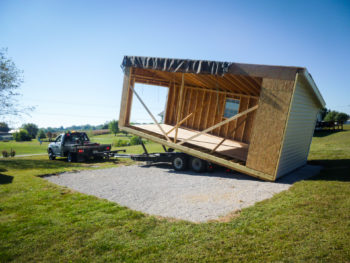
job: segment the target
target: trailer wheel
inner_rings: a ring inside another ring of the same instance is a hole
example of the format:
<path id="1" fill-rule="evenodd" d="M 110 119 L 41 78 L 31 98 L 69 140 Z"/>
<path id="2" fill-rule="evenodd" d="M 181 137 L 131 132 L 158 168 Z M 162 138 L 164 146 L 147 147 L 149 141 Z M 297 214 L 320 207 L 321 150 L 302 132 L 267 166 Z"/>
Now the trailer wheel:
<path id="1" fill-rule="evenodd" d="M 182 171 L 186 170 L 187 166 L 187 157 L 184 155 L 177 155 L 173 160 L 172 165 L 174 169 L 178 171 Z"/>
<path id="2" fill-rule="evenodd" d="M 67 161 L 70 162 L 75 162 L 76 158 L 76 157 L 73 153 L 69 152 L 67 157 Z"/>
<path id="3" fill-rule="evenodd" d="M 190 162 L 192 170 L 199 173 L 200 172 L 201 172 L 205 171 L 206 167 L 206 162 L 198 158 L 194 157 L 192 157 Z"/>

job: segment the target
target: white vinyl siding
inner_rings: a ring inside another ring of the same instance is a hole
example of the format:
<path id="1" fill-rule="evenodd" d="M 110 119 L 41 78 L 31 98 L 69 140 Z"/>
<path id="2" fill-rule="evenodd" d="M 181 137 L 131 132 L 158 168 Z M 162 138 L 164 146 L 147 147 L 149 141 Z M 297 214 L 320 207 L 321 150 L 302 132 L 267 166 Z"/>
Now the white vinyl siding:
<path id="1" fill-rule="evenodd" d="M 315 99 L 307 87 L 297 82 L 295 91 L 293 96 L 293 100 L 291 105 L 291 109 L 288 121 L 280 159 L 276 179 L 292 171 L 306 163 L 315 126 L 317 115 L 319 108 L 314 101 Z"/>

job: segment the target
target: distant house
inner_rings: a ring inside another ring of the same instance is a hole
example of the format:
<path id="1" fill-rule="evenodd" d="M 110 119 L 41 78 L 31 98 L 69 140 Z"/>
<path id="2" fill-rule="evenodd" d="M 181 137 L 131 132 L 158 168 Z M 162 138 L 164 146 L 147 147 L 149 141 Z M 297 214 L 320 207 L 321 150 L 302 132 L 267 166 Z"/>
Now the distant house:
<path id="1" fill-rule="evenodd" d="M 5 132 L 0 132 L 0 141 L 6 141 L 13 140 L 13 138 L 12 134 Z"/>

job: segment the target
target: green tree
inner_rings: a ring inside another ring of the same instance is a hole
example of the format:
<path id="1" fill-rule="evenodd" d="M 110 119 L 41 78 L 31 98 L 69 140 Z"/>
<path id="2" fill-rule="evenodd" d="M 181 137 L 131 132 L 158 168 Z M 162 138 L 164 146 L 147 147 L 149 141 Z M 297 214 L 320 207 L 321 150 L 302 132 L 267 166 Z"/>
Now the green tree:
<path id="1" fill-rule="evenodd" d="M 340 112 L 335 116 L 335 120 L 338 121 L 345 122 L 349 119 L 349 115 L 345 113 L 341 112 Z"/>
<path id="2" fill-rule="evenodd" d="M 41 139 L 45 139 L 46 137 L 45 133 L 43 129 L 40 129 L 38 134 L 38 138 Z"/>
<path id="3" fill-rule="evenodd" d="M 338 113 L 337 111 L 329 111 L 326 115 L 324 119 L 324 121 L 336 121 L 336 117 Z"/>
<path id="4" fill-rule="evenodd" d="M 12 59 L 8 58 L 7 53 L 7 49 L 0 49 L 0 116 L 13 115 L 20 115 L 23 113 L 27 113 L 35 108 L 29 107 L 22 108 L 16 99 L 19 95 L 18 90 L 20 86 L 23 82 L 22 71 L 18 69 Z"/>
<path id="5" fill-rule="evenodd" d="M 38 132 L 38 130 L 39 130 L 37 125 L 32 123 L 27 123 L 22 126 L 23 129 L 27 130 L 32 139 L 36 138 L 36 136 Z"/>
<path id="6" fill-rule="evenodd" d="M 116 135 L 119 131 L 118 122 L 117 120 L 112 120 L 109 124 L 109 129 L 116 137 Z"/>
<path id="7" fill-rule="evenodd" d="M 20 129 L 20 131 L 15 133 L 14 136 L 13 136 L 16 141 L 31 141 L 31 137 L 27 130 L 23 129 Z"/>
<path id="8" fill-rule="evenodd" d="M 10 130 L 7 124 L 8 123 L 2 122 L 0 122 L 0 132 L 8 132 Z"/>

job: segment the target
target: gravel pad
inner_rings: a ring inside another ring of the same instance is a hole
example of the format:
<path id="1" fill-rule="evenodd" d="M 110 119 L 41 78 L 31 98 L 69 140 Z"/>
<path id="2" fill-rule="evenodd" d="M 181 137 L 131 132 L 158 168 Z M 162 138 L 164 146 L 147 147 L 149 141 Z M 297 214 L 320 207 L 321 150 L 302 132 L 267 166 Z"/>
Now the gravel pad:
<path id="1" fill-rule="evenodd" d="M 150 214 L 198 222 L 203 222 L 216 219 L 265 199 L 270 198 L 275 194 L 288 189 L 295 182 L 309 177 L 318 173 L 322 167 L 314 166 L 306 166 L 276 182 L 266 182 L 237 173 L 229 173 L 222 171 L 199 174 L 192 172 L 174 172 L 171 167 L 166 165 L 156 166 L 138 166 L 134 165 L 100 170 L 91 170 L 45 177 L 48 180 L 59 185 L 65 186 L 86 194 L 92 195 L 112 201 L 135 210 Z"/>

